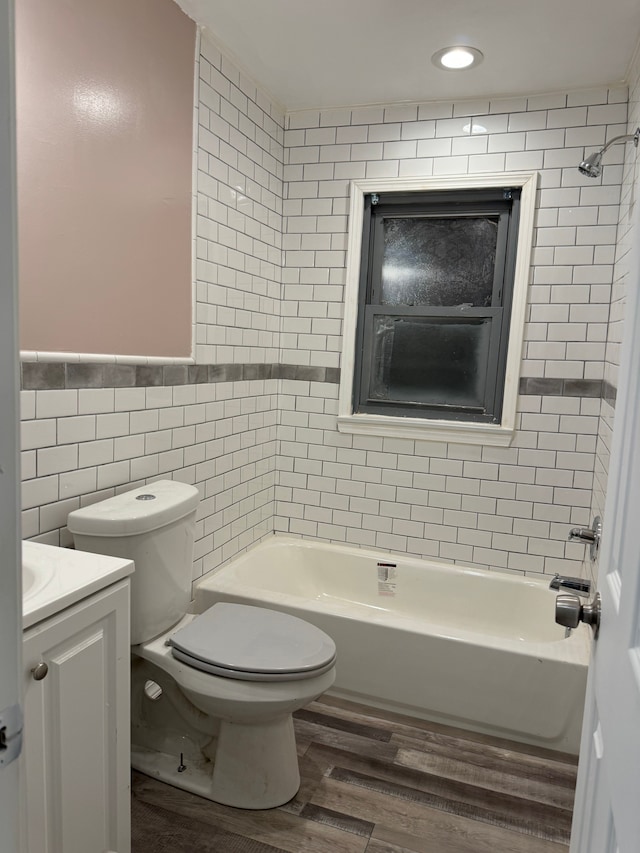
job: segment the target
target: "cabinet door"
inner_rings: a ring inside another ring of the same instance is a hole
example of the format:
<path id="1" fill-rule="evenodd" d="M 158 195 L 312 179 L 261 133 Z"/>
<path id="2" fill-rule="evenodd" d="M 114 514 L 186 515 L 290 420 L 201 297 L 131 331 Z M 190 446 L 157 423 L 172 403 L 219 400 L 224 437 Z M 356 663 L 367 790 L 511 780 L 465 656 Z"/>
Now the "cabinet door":
<path id="1" fill-rule="evenodd" d="M 26 787 L 26 805 L 23 824 L 23 853 L 127 853 L 130 848 L 129 793 L 129 581 L 123 581 L 46 621 L 25 633 L 23 656 L 25 672 L 24 695 L 25 725 L 23 770 Z M 49 669 L 43 680 L 35 680 L 31 670 L 43 661 Z"/>

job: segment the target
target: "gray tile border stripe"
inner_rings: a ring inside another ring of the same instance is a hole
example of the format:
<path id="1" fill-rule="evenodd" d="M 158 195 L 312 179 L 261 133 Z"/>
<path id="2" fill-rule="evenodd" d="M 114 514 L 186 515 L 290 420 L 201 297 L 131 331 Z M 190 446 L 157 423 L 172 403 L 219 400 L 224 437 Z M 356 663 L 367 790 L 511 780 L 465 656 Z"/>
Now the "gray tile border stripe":
<path id="1" fill-rule="evenodd" d="M 103 375 L 104 387 L 134 387 L 136 384 L 136 365 L 128 365 L 105 364 L 103 367 Z"/>
<path id="2" fill-rule="evenodd" d="M 340 368 L 280 364 L 276 363 L 214 364 L 183 365 L 179 364 L 137 365 L 99 364 L 68 362 L 24 362 L 21 367 L 21 386 L 23 390 L 54 390 L 88 388 L 103 388 L 146 387 L 276 379 L 287 379 L 338 384 L 340 379 Z"/>
<path id="3" fill-rule="evenodd" d="M 549 379 L 534 377 L 527 378 L 521 377 L 519 385 L 519 393 L 522 395 L 539 395 L 562 396 L 563 379 Z"/>
<path id="4" fill-rule="evenodd" d="M 65 383 L 65 388 L 101 388 L 105 387 L 104 380 L 104 365 L 100 364 L 82 363 L 68 363 L 64 365 Z"/>
<path id="5" fill-rule="evenodd" d="M 575 379 L 571 378 L 561 379 L 555 378 L 521 377 L 519 385 L 519 394 L 524 395 L 600 398 L 606 399 L 605 394 L 608 388 L 609 397 L 615 398 L 615 389 L 608 383 L 601 380 Z"/>
<path id="6" fill-rule="evenodd" d="M 613 408 L 615 408 L 617 396 L 617 391 L 616 387 L 606 380 L 603 383 L 602 399 L 606 402 Z"/>
<path id="7" fill-rule="evenodd" d="M 26 362 L 21 365 L 21 387 L 25 390 L 51 390 L 64 389 L 66 386 L 65 375 L 65 363 L 48 363 Z"/>
<path id="8" fill-rule="evenodd" d="M 143 365 L 136 366 L 135 383 L 136 387 L 142 387 L 159 386 L 163 385 L 164 374 L 163 373 L 164 368 L 160 365 L 153 365 L 149 366 Z"/>
<path id="9" fill-rule="evenodd" d="M 277 379 L 338 384 L 340 380 L 340 368 L 282 364 L 277 363 L 213 364 L 184 365 L 180 364 L 136 365 L 100 364 L 65 362 L 24 362 L 21 366 L 22 390 L 59 390 L 63 389 L 145 387 Z M 519 394 L 526 395 L 602 398 L 615 408 L 616 389 L 609 381 L 565 378 L 521 377 L 519 384 Z"/>

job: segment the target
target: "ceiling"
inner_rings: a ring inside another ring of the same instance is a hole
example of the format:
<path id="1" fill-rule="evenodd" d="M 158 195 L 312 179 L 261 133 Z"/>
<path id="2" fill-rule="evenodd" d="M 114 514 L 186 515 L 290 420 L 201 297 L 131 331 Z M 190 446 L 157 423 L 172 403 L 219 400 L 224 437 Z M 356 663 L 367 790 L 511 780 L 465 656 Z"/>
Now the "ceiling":
<path id="1" fill-rule="evenodd" d="M 287 110 L 362 104 L 507 96 L 595 87 L 623 81 L 640 34 L 640 0 L 312 0 L 176 0 L 184 11 L 199 23 L 205 25 L 231 56 Z M 478 68 L 459 72 L 439 70 L 429 60 L 436 50 L 456 43 L 478 47 L 486 57 Z"/>

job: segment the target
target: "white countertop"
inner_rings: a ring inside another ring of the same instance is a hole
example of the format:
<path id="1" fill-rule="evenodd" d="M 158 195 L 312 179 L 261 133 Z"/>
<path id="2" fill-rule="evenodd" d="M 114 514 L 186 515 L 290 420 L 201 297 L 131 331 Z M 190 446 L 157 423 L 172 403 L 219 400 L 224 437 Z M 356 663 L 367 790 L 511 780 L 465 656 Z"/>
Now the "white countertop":
<path id="1" fill-rule="evenodd" d="M 129 560 L 25 541 L 23 545 L 23 630 L 30 627 L 133 573 L 135 564 Z"/>

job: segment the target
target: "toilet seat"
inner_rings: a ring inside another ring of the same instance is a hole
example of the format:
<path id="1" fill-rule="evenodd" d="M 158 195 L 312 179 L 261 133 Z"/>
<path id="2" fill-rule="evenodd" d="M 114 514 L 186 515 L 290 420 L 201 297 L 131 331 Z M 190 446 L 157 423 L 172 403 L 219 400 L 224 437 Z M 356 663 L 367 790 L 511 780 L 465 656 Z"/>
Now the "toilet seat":
<path id="1" fill-rule="evenodd" d="M 191 667 L 217 676 L 246 681 L 290 681 L 316 677 L 330 670 L 335 665 L 336 649 L 333 640 L 317 627 L 289 614 L 264 608 L 241 604 L 219 602 L 181 628 L 169 638 L 172 656 Z"/>

